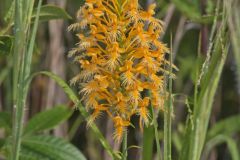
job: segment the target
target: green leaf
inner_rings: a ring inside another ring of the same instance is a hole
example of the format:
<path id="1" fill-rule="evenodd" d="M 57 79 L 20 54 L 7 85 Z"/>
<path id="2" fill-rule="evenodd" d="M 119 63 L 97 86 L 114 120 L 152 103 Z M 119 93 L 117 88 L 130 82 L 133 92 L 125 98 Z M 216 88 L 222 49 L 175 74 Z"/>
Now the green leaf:
<path id="1" fill-rule="evenodd" d="M 5 112 L 0 112 L 0 128 L 4 128 L 11 129 L 12 125 L 11 116 L 9 113 Z"/>
<path id="2" fill-rule="evenodd" d="M 71 16 L 63 9 L 59 7 L 52 5 L 44 5 L 41 7 L 39 20 L 42 21 L 47 21 L 55 19 L 71 19 Z M 36 16 L 36 8 L 33 12 L 33 17 L 31 18 L 35 18 Z"/>
<path id="3" fill-rule="evenodd" d="M 0 36 L 0 55 L 5 55 L 10 53 L 12 48 L 13 41 L 13 37 L 9 36 Z"/>
<path id="4" fill-rule="evenodd" d="M 4 21 L 7 22 L 12 20 L 14 15 L 15 5 L 14 1 L 12 1 L 10 6 L 4 17 Z"/>
<path id="5" fill-rule="evenodd" d="M 32 76 L 35 76 L 37 74 L 42 74 L 47 76 L 51 78 L 61 87 L 71 100 L 75 103 L 79 103 L 78 97 L 77 96 L 74 91 L 70 88 L 68 84 L 58 76 L 53 73 L 45 71 L 41 71 L 43 72 L 36 73 L 36 74 Z"/>
<path id="6" fill-rule="evenodd" d="M 25 129 L 25 134 L 29 134 L 37 132 L 54 128 L 54 127 L 70 117 L 73 112 L 74 111 L 70 109 L 65 106 L 61 105 L 59 106 L 57 106 L 49 110 L 39 113 L 32 118 L 28 123 Z"/>
<path id="7" fill-rule="evenodd" d="M 35 76 L 41 74 L 45 75 L 53 79 L 64 91 L 67 95 L 74 103 L 79 110 L 81 114 L 85 119 L 86 121 L 89 116 L 86 110 L 83 106 L 75 93 L 70 87 L 67 83 L 58 76 L 50 72 L 44 71 L 33 74 L 28 80 L 28 83 L 30 83 L 31 79 Z M 102 145 L 109 154 L 113 159 L 120 159 L 120 156 L 112 150 L 111 146 L 110 145 L 106 140 L 99 129 L 98 128 L 95 124 L 92 124 L 90 127 L 93 131 L 96 136 L 98 138 Z"/>
<path id="8" fill-rule="evenodd" d="M 26 147 L 22 147 L 21 149 L 20 156 L 20 160 L 50 160 L 49 158 L 39 153 L 36 153 L 32 151 Z"/>
<path id="9" fill-rule="evenodd" d="M 32 136 L 30 137 L 24 137 L 23 142 L 22 140 L 22 145 L 24 149 L 23 151 L 23 155 L 31 155 L 31 160 L 33 160 L 35 156 L 43 157 L 40 159 L 59 160 L 86 160 L 86 159 L 82 153 L 75 147 L 71 144 L 65 140 L 63 139 L 51 136 Z M 28 154 L 25 153 L 28 152 Z"/>
<path id="10" fill-rule="evenodd" d="M 145 126 L 144 128 L 143 137 L 143 150 L 142 154 L 143 160 L 152 159 L 153 150 L 154 136 L 154 126 L 150 125 L 149 126 Z"/>
<path id="11" fill-rule="evenodd" d="M 201 71 L 202 71 L 197 81 L 200 82 L 200 86 L 195 87 L 195 93 L 198 89 L 198 87 L 201 88 L 200 92 L 196 96 L 196 102 L 194 103 L 193 120 L 193 126 L 189 122 L 187 126 L 182 149 L 180 157 L 180 160 L 189 160 L 187 159 L 195 160 L 199 160 L 201 156 L 204 145 L 206 139 L 206 135 L 213 104 L 215 95 L 221 75 L 225 63 L 229 48 L 228 43 L 228 32 L 226 32 L 226 16 L 225 11 L 223 15 L 223 20 L 214 38 L 214 42 L 212 36 L 216 29 L 216 20 L 215 18 L 214 23 L 211 34 L 210 44 L 207 55 L 208 58 L 205 61 Z M 218 6 L 216 10 L 217 15 L 218 15 L 220 1 L 218 0 Z"/>
<path id="12" fill-rule="evenodd" d="M 200 23 L 208 23 L 213 22 L 215 16 L 213 15 L 204 15 L 202 16 L 200 11 L 198 7 L 193 3 L 185 0 L 172 0 L 172 1 L 175 5 L 178 10 L 184 14 L 182 15 L 184 15 L 192 21 Z M 221 18 L 220 16 L 217 18 Z"/>
<path id="13" fill-rule="evenodd" d="M 6 141 L 6 139 L 4 139 L 0 138 L 0 149 L 5 145 Z"/>
<path id="14" fill-rule="evenodd" d="M 172 1 L 175 5 L 178 10 L 180 11 L 186 16 L 191 19 L 199 19 L 199 18 L 201 15 L 200 10 L 192 3 L 188 1 L 184 0 L 172 0 Z"/>
<path id="15" fill-rule="evenodd" d="M 207 142 L 204 156 L 201 158 L 206 159 L 207 159 L 209 154 L 212 149 L 218 145 L 223 144 L 221 143 L 226 143 L 228 147 L 228 149 L 232 158 L 232 160 L 239 160 L 240 157 L 239 152 L 239 151 L 236 141 L 232 138 L 228 136 L 224 135 L 218 135 L 216 136 Z"/>
<path id="16" fill-rule="evenodd" d="M 207 135 L 207 139 L 210 139 L 218 135 L 219 134 L 229 135 L 230 137 L 230 135 L 239 131 L 240 131 L 240 117 L 238 114 L 237 116 L 233 116 L 220 121 L 213 126 L 209 131 Z"/>
<path id="17" fill-rule="evenodd" d="M 86 118 L 88 117 L 88 114 L 86 110 L 80 102 L 76 94 L 75 93 L 70 87 L 67 83 L 58 76 L 50 72 L 45 71 L 39 72 L 32 75 L 29 80 L 33 79 L 31 78 L 39 74 L 42 74 L 47 76 L 51 78 L 62 88 L 69 98 L 73 101 L 76 106 L 78 106 L 78 108 L 83 116 Z"/>
<path id="18" fill-rule="evenodd" d="M 240 5 L 237 0 L 236 1 L 232 0 L 227 3 L 224 3 L 226 8 L 229 19 L 228 17 L 228 25 L 230 33 L 231 43 L 234 55 L 234 56 L 233 60 L 235 61 L 236 69 L 235 71 L 236 73 L 238 85 L 238 94 L 240 91 L 240 53 L 240 32 L 240 22 L 239 18 L 240 14 L 239 9 L 240 9 Z"/>
<path id="19" fill-rule="evenodd" d="M 182 140 L 180 137 L 180 135 L 176 132 L 175 131 L 172 135 L 172 142 L 177 151 L 177 153 L 180 153 L 181 150 Z"/>
<path id="20" fill-rule="evenodd" d="M 7 67 L 1 69 L 0 74 L 0 86 L 2 83 L 6 78 L 10 72 L 10 67 L 7 66 Z"/>

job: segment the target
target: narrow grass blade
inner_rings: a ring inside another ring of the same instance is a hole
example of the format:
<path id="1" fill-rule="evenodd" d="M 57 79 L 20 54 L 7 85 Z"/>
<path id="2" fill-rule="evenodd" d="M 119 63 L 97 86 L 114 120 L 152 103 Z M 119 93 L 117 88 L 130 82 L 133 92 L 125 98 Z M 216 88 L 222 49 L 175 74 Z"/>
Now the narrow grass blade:
<path id="1" fill-rule="evenodd" d="M 240 159 L 239 150 L 238 146 L 235 140 L 234 141 L 231 137 L 224 135 L 219 135 L 215 137 L 208 141 L 208 143 L 206 145 L 205 153 L 203 159 L 208 159 L 208 156 L 211 150 L 218 145 L 223 144 L 221 143 L 226 143 L 228 147 L 228 149 L 232 158 L 232 160 L 238 160 Z"/>
<path id="2" fill-rule="evenodd" d="M 156 118 L 152 104 L 151 106 L 151 111 L 153 119 L 154 132 L 156 145 L 157 147 L 157 158 L 158 160 L 162 160 L 161 150 L 160 145 L 160 140 L 158 130 L 157 116 Z"/>
<path id="3" fill-rule="evenodd" d="M 80 115 L 79 115 L 74 122 L 68 132 L 68 139 L 71 140 L 73 139 L 80 125 L 84 120 Z"/>
<path id="4" fill-rule="evenodd" d="M 30 49 L 25 53 L 27 49 L 27 38 L 25 34 L 27 33 L 30 25 L 31 24 L 26 22 L 24 18 L 31 16 L 31 13 L 34 2 L 33 1 L 24 7 L 23 6 L 24 2 L 19 0 L 15 0 L 15 34 L 14 51 L 13 60 L 15 63 L 13 73 L 14 71 L 13 90 L 14 112 L 13 138 L 11 159 L 18 160 L 21 146 L 21 139 L 23 127 L 23 121 L 25 109 L 25 103 L 27 94 L 26 89 L 28 87 L 24 80 L 30 75 L 25 71 L 30 70 L 31 64 L 31 59 L 30 59 L 32 54 L 31 50 L 31 46 L 35 40 L 36 35 L 36 31 L 38 24 L 38 18 L 35 19 L 33 33 L 31 36 L 30 45 Z M 40 9 L 43 0 L 39 0 L 37 17 L 39 17 Z"/>
<path id="5" fill-rule="evenodd" d="M 143 143 L 142 156 L 142 160 L 147 160 L 152 159 L 153 149 L 154 133 L 154 127 L 151 125 L 147 126 L 144 127 L 143 136 Z"/>
<path id="6" fill-rule="evenodd" d="M 201 89 L 198 96 L 196 106 L 194 106 L 193 118 L 194 128 L 189 124 L 186 131 L 185 136 L 185 141 L 182 150 L 180 160 L 199 160 L 201 156 L 202 151 L 205 141 L 210 115 L 214 98 L 218 85 L 228 51 L 227 39 L 226 26 L 226 16 L 225 11 L 223 15 L 223 20 L 213 43 L 212 57 L 209 60 L 209 66 L 202 78 L 201 86 L 200 84 Z"/>
<path id="7" fill-rule="evenodd" d="M 25 155 L 31 155 L 32 153 L 36 156 L 31 156 L 35 159 L 37 159 L 36 155 L 42 156 L 41 157 L 41 159 L 61 160 L 86 160 L 86 159 L 82 153 L 74 146 L 65 140 L 60 138 L 54 137 L 52 136 L 43 135 L 39 136 L 30 136 L 24 137 L 23 142 L 23 146 L 25 150 Z"/>
<path id="8" fill-rule="evenodd" d="M 76 106 L 79 110 L 83 117 L 87 120 L 89 116 L 86 110 L 81 103 L 79 99 L 75 93 L 69 86 L 66 82 L 56 75 L 50 72 L 44 71 L 43 72 L 39 72 L 34 74 L 28 79 L 28 82 L 29 84 L 33 77 L 38 75 L 41 74 L 45 75 L 53 79 L 64 91 L 70 99 L 74 102 Z M 112 150 L 112 149 L 110 145 L 106 140 L 99 129 L 98 128 L 95 124 L 92 124 L 90 127 L 93 131 L 96 136 L 98 138 L 102 145 L 113 159 L 120 159 L 120 156 Z"/>
<path id="9" fill-rule="evenodd" d="M 233 116 L 222 120 L 217 123 L 212 127 L 210 129 L 208 132 L 207 137 L 207 139 L 211 139 L 216 136 L 220 134 L 223 135 L 231 136 L 233 134 L 240 131 L 240 116 L 238 115 L 234 116 Z"/>
<path id="10" fill-rule="evenodd" d="M 240 5 L 238 1 L 239 0 L 230 0 L 226 2 L 225 3 L 225 7 L 229 18 L 228 19 L 228 25 L 231 37 L 232 46 L 234 55 L 235 58 L 234 58 L 236 66 L 236 72 L 238 87 L 238 92 L 240 95 L 240 45 L 239 47 L 240 41 L 240 32 L 239 25 L 240 27 L 240 22 L 239 18 L 240 14 L 239 9 L 240 11 Z"/>
<path id="11" fill-rule="evenodd" d="M 128 153 L 127 140 L 127 131 L 125 131 L 124 134 L 122 146 L 122 160 L 127 160 Z"/>
<path id="12" fill-rule="evenodd" d="M 173 71 L 172 70 L 172 36 L 171 36 L 170 57 L 170 64 L 169 73 L 171 73 L 167 76 L 169 76 L 168 83 L 169 81 L 168 87 L 169 85 L 169 93 L 167 103 L 165 104 L 164 121 L 164 160 L 170 160 L 172 159 L 171 154 L 171 132 L 172 128 L 171 130 L 172 119 L 171 121 L 173 109 L 171 108 L 173 107 L 172 100 L 172 76 L 171 76 Z"/>
<path id="13" fill-rule="evenodd" d="M 60 105 L 56 106 L 51 109 L 44 111 L 41 112 L 37 114 L 32 118 L 29 121 L 26 126 L 24 130 L 24 136 L 42 131 L 48 130 L 53 128 L 62 122 L 66 120 L 72 115 L 73 111 L 73 110 L 64 105 Z"/>

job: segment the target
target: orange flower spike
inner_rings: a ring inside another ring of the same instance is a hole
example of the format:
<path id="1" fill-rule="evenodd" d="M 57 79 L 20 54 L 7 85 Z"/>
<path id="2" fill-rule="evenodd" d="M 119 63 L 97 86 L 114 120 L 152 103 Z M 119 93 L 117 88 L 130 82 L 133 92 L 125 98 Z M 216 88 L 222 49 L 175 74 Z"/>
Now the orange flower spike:
<path id="1" fill-rule="evenodd" d="M 107 76 L 104 76 L 96 75 L 95 78 L 98 82 L 100 88 L 104 88 L 105 89 L 109 86 L 109 82 L 108 81 Z"/>
<path id="2" fill-rule="evenodd" d="M 149 5 L 147 13 L 148 12 L 149 13 L 149 17 L 154 15 L 155 13 L 155 11 L 154 11 L 156 7 L 156 4 L 154 3 L 150 5 Z"/>
<path id="3" fill-rule="evenodd" d="M 121 73 L 122 72 L 121 76 L 122 82 L 122 86 L 126 87 L 131 86 L 133 86 L 136 81 L 135 75 L 134 75 L 132 66 L 133 64 L 134 63 L 130 60 L 128 60 L 125 62 L 125 66 L 120 68 Z"/>
<path id="4" fill-rule="evenodd" d="M 102 111 L 106 111 L 109 109 L 103 105 L 96 105 L 94 108 L 94 110 L 89 119 L 87 125 L 90 126 L 93 122 L 94 121 L 99 117 L 101 116 L 102 112 Z"/>
<path id="5" fill-rule="evenodd" d="M 126 104 L 127 100 L 126 99 L 122 94 L 123 93 L 119 92 L 116 94 L 117 100 L 115 104 L 117 108 L 118 111 L 122 114 L 126 113 L 127 112 L 127 108 Z"/>
<path id="6" fill-rule="evenodd" d="M 87 122 L 87 127 L 92 125 L 92 123 L 103 113 L 98 109 L 94 109 L 93 113 L 92 113 Z"/>
<path id="7" fill-rule="evenodd" d="M 140 120 L 139 121 L 141 129 L 142 131 L 142 125 L 143 127 L 142 123 L 142 119 L 147 126 L 149 123 L 149 112 L 147 106 L 148 108 L 150 100 L 149 97 L 145 97 L 144 99 L 140 101 L 139 105 L 139 109 L 138 112 L 140 116 Z"/>
<path id="8" fill-rule="evenodd" d="M 91 109 L 98 105 L 98 101 L 99 95 L 97 92 L 90 92 L 87 97 L 88 98 L 84 99 L 85 105 L 86 105 L 86 109 L 89 110 L 91 107 Z"/>
<path id="9" fill-rule="evenodd" d="M 130 0 L 132 1 L 126 0 L 128 2 L 124 2 L 127 3 L 123 6 L 127 6 L 122 10 L 125 10 L 126 12 L 127 17 L 130 18 L 130 21 L 135 22 L 137 22 L 139 18 L 138 11 L 138 0 Z"/>
<path id="10" fill-rule="evenodd" d="M 76 62 L 79 63 L 81 71 L 74 79 L 75 82 L 80 82 L 80 92 L 83 96 L 82 100 L 91 113 L 92 117 L 91 122 L 95 120 L 101 113 L 105 112 L 113 121 L 115 129 L 114 138 L 120 141 L 123 133 L 130 124 L 131 116 L 138 114 L 140 118 L 140 128 L 143 124 L 148 124 L 149 120 L 149 102 L 157 109 L 163 108 L 164 98 L 164 84 L 163 75 L 166 71 L 163 66 L 171 64 L 165 59 L 165 55 L 168 49 L 163 43 L 158 40 L 163 31 L 161 21 L 153 17 L 156 5 L 152 3 L 146 11 L 139 7 L 138 0 L 86 0 L 85 4 L 80 10 L 78 15 L 80 22 L 72 25 L 68 28 L 76 29 L 80 29 L 81 33 L 78 34 L 79 40 L 78 46 L 73 50 L 71 55 L 76 56 Z M 144 97 L 146 91 L 151 93 L 151 97 Z"/>
<path id="11" fill-rule="evenodd" d="M 96 17 L 104 16 L 102 15 L 104 14 L 103 11 L 100 10 L 96 8 L 97 9 L 94 8 L 92 3 L 85 3 L 89 5 L 89 8 L 87 10 L 88 14 L 92 15 Z"/>
<path id="12" fill-rule="evenodd" d="M 126 126 L 127 128 L 130 124 L 130 122 L 126 120 L 124 120 L 119 116 L 117 116 L 113 118 L 114 125 L 115 129 L 114 138 L 118 141 L 120 141 L 122 138 L 123 132 L 126 132 Z"/>
<path id="13" fill-rule="evenodd" d="M 145 124 L 147 125 L 149 122 L 149 113 L 148 108 L 144 107 L 140 107 L 139 110 L 139 114 L 141 119 L 143 119 Z"/>
<path id="14" fill-rule="evenodd" d="M 108 61 L 107 59 L 107 65 L 109 69 L 110 70 L 112 71 L 113 70 L 121 64 L 120 57 L 121 59 L 121 55 L 120 54 L 122 50 L 119 48 L 119 44 L 117 42 L 113 42 L 111 46 L 108 46 L 111 48 L 107 48 L 108 53 L 107 57 Z"/>
<path id="15" fill-rule="evenodd" d="M 94 36 L 96 39 L 101 40 L 105 39 L 106 38 L 102 35 L 98 33 L 100 33 L 96 26 L 94 25 L 90 25 L 90 28 L 92 36 Z"/>
<path id="16" fill-rule="evenodd" d="M 122 67 L 120 69 L 121 72 L 130 71 L 132 71 L 132 67 L 133 63 L 131 60 L 126 60 L 125 65 Z"/>
<path id="17" fill-rule="evenodd" d="M 86 4 L 87 3 L 99 4 L 100 2 L 100 5 L 102 0 L 86 0 Z"/>
<path id="18" fill-rule="evenodd" d="M 153 41 L 158 41 L 158 40 L 160 37 L 161 30 L 160 29 L 156 29 L 154 26 L 150 25 L 147 31 L 150 36 L 148 37 Z"/>
<path id="19" fill-rule="evenodd" d="M 103 33 L 104 33 L 104 34 L 108 32 L 106 27 L 102 24 L 101 23 L 100 21 L 97 21 L 95 25 L 98 29 L 99 30 Z"/>

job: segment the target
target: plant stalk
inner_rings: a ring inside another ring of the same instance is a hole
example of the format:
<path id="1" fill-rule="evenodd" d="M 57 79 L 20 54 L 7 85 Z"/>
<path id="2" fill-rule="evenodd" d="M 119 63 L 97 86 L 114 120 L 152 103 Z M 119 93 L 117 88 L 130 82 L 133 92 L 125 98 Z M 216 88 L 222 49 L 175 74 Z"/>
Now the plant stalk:
<path id="1" fill-rule="evenodd" d="M 24 11 L 29 13 L 28 17 L 31 17 L 33 5 L 34 3 L 32 2 L 27 5 L 27 9 L 23 8 L 23 1 L 17 0 L 15 2 L 16 9 L 15 7 L 15 32 L 16 38 L 14 44 L 14 60 L 16 60 L 16 64 L 14 66 L 14 77 L 13 88 L 14 106 L 13 110 L 14 114 L 13 135 L 12 149 L 11 160 L 17 160 L 19 159 L 21 144 L 21 139 L 23 127 L 23 123 L 25 107 L 27 94 L 28 85 L 27 80 L 30 74 L 31 61 L 32 57 L 34 43 L 36 35 L 39 17 L 40 9 L 43 0 L 39 0 L 38 4 L 37 15 L 34 24 L 33 29 L 29 43 L 29 45 L 27 45 L 27 40 L 26 34 L 23 34 L 28 32 L 31 22 L 28 18 L 27 24 L 23 22 L 23 18 L 22 16 Z M 28 50 L 27 46 L 29 46 Z"/>
<path id="2" fill-rule="evenodd" d="M 158 130 L 158 125 L 156 116 L 155 116 L 153 107 L 151 104 L 151 109 L 153 118 L 154 132 L 155 136 L 155 140 L 157 148 L 157 158 L 158 160 L 162 160 L 161 152 L 160 143 L 159 135 Z"/>
<path id="3" fill-rule="evenodd" d="M 127 160 L 128 153 L 127 142 L 127 129 L 124 133 L 123 139 L 123 143 L 122 146 L 123 144 L 122 148 L 122 152 L 123 156 L 122 155 L 122 160 Z"/>
<path id="4" fill-rule="evenodd" d="M 169 91 L 168 102 L 165 106 L 164 119 L 164 160 L 171 160 L 171 126 L 172 106 L 173 106 L 172 103 L 172 70 L 172 36 L 171 34 L 170 43 L 170 60 L 169 77 Z"/>

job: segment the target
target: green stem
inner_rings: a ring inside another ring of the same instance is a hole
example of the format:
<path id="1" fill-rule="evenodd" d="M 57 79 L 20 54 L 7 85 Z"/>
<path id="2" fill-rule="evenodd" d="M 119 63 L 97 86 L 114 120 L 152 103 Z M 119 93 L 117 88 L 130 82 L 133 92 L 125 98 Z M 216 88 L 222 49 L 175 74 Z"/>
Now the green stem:
<path id="1" fill-rule="evenodd" d="M 40 74 L 43 75 L 47 76 L 56 82 L 63 90 L 68 96 L 75 105 L 76 108 L 78 108 L 81 114 L 86 121 L 89 117 L 89 115 L 84 106 L 82 105 L 80 100 L 73 90 L 72 90 L 66 82 L 56 75 L 50 72 L 45 71 L 41 71 L 33 74 L 28 78 L 26 83 L 30 84 L 31 80 L 36 76 Z M 118 153 L 114 152 L 110 145 L 101 132 L 95 123 L 93 123 L 90 127 L 90 128 L 94 133 L 96 137 L 97 137 L 101 144 L 107 152 L 111 157 L 112 159 L 117 160 L 121 159 L 121 157 Z"/>
<path id="2" fill-rule="evenodd" d="M 22 116 L 23 110 L 19 100 L 22 98 L 22 94 L 19 94 L 20 88 L 19 86 L 18 88 L 19 72 L 21 58 L 19 58 L 23 53 L 23 46 L 25 37 L 23 33 L 24 33 L 24 29 L 22 23 L 22 12 L 21 5 L 19 0 L 15 0 L 15 10 L 14 29 L 15 33 L 14 48 L 13 61 L 15 62 L 13 68 L 13 97 L 14 105 L 13 112 L 14 117 L 13 132 L 13 139 L 11 159 L 16 160 L 17 160 L 19 156 L 20 144 L 20 138 L 22 127 Z"/>
<path id="3" fill-rule="evenodd" d="M 198 50 L 197 60 L 196 69 L 195 79 L 194 90 L 194 106 L 198 105 L 197 104 L 198 89 L 198 84 L 199 70 L 200 61 L 201 47 L 201 38 L 202 40 L 201 36 L 201 32 L 199 35 Z"/>
<path id="4" fill-rule="evenodd" d="M 30 26 L 30 22 L 25 24 L 23 22 L 23 17 L 21 16 L 23 12 L 31 10 L 32 11 L 31 6 L 33 9 L 33 2 L 31 3 L 32 5 L 28 5 L 28 7 L 23 10 L 22 5 L 22 1 L 20 0 L 16 0 L 15 3 L 16 8 L 15 9 L 16 13 L 15 14 L 15 33 L 16 37 L 14 45 L 14 60 L 16 60 L 16 65 L 14 65 L 14 83 L 13 81 L 14 90 L 13 88 L 14 94 L 14 107 L 13 134 L 12 152 L 11 159 L 13 160 L 17 160 L 19 159 L 21 144 L 21 139 L 23 127 L 23 123 L 25 106 L 26 101 L 28 84 L 26 81 L 28 79 L 30 72 L 31 62 L 34 42 L 35 40 L 37 29 L 41 3 L 42 5 L 42 0 L 39 0 L 36 19 L 35 20 L 33 29 L 29 45 L 29 49 L 27 51 L 27 44 L 26 46 L 27 40 L 26 36 L 24 33 L 28 32 L 29 26 Z M 29 17 L 32 15 L 28 15 Z M 28 14 L 32 14 L 32 12 L 31 13 Z"/>
<path id="5" fill-rule="evenodd" d="M 160 143 L 159 135 L 158 130 L 158 125 L 156 116 L 155 116 L 153 107 L 151 104 L 151 110 L 153 118 L 154 131 L 156 144 L 157 148 L 157 158 L 158 160 L 162 160 L 161 152 Z"/>
<path id="6" fill-rule="evenodd" d="M 171 45 L 170 49 L 171 49 L 170 57 L 170 61 L 169 78 L 169 96 L 168 102 L 165 106 L 164 121 L 164 160 L 171 160 L 171 124 L 172 106 L 172 76 L 171 78 L 172 72 L 172 35 L 171 38 Z"/>
<path id="7" fill-rule="evenodd" d="M 142 158 L 143 160 L 147 160 L 152 159 L 153 146 L 154 136 L 154 126 L 150 125 L 148 126 L 144 126 L 143 137 L 143 141 L 142 154 Z M 151 116 L 152 118 L 152 115 Z"/>
<path id="8" fill-rule="evenodd" d="M 20 16 L 22 11 L 19 6 L 20 6 L 19 1 L 20 0 L 15 0 L 15 11 L 14 28 L 14 32 L 15 36 L 14 43 L 14 48 L 13 59 L 14 63 L 13 70 L 13 95 L 14 105 L 16 105 L 17 93 L 17 88 L 19 73 L 20 63 L 19 56 L 21 56 L 23 48 L 23 43 L 25 38 L 24 37 L 24 31 L 22 25 L 22 20 L 21 22 L 22 17 Z"/>
<path id="9" fill-rule="evenodd" d="M 81 123 L 84 121 L 82 117 L 81 118 L 80 114 L 74 122 L 68 133 L 68 139 L 71 140 L 72 140 L 78 129 Z"/>
<path id="10" fill-rule="evenodd" d="M 122 153 L 123 157 L 122 155 L 122 160 L 127 160 L 128 151 L 126 150 L 128 150 L 127 145 L 127 130 L 126 132 L 125 130 L 123 139 L 123 143 L 122 146 L 123 144 L 122 149 Z"/>

